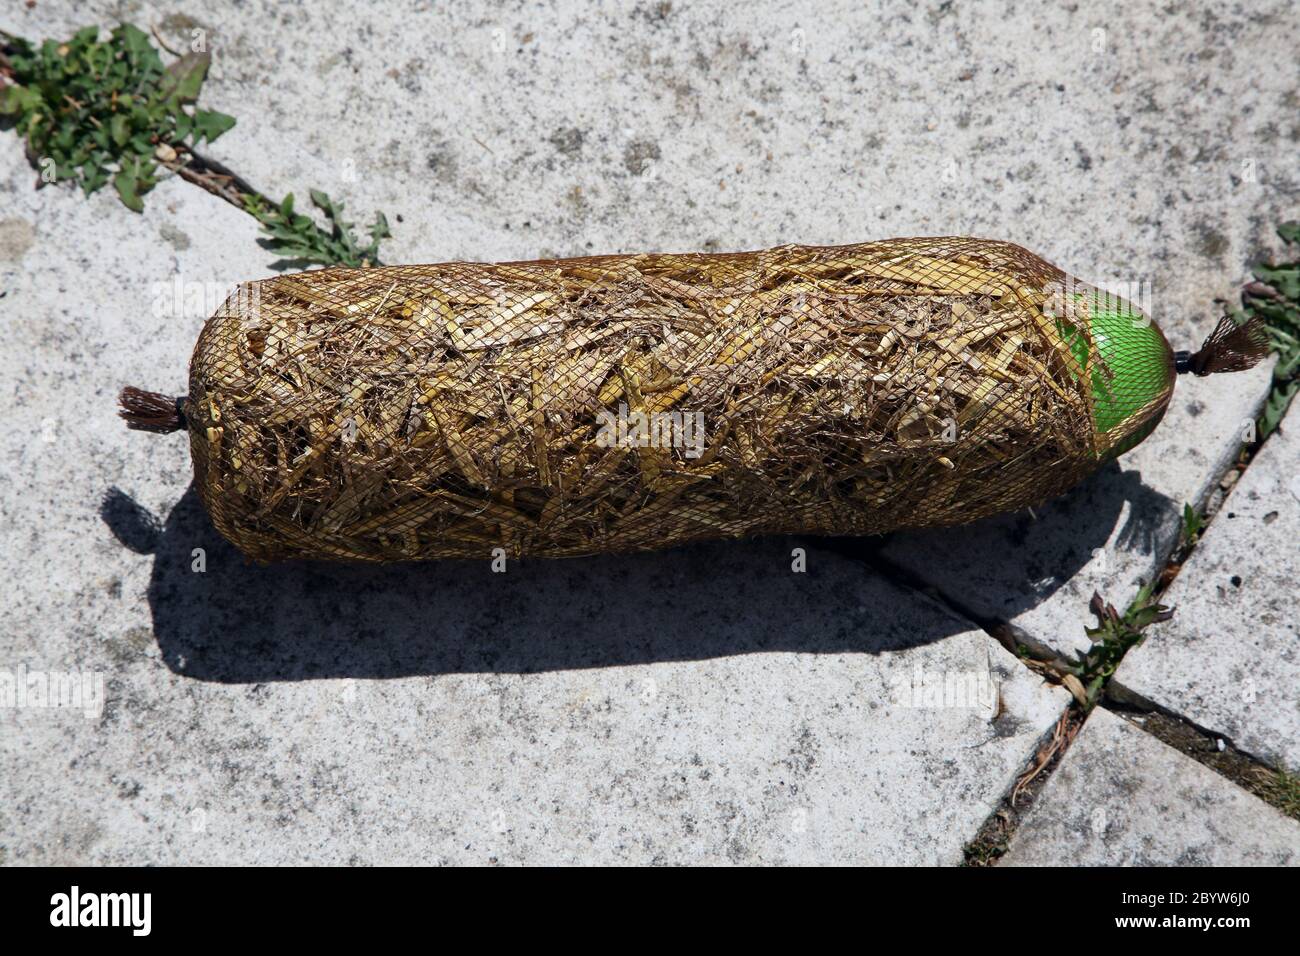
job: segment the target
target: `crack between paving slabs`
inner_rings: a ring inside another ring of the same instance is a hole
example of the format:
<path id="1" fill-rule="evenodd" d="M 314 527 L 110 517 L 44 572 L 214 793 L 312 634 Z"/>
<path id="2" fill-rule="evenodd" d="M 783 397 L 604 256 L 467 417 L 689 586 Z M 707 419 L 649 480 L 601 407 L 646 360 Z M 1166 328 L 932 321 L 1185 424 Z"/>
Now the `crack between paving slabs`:
<path id="1" fill-rule="evenodd" d="M 1171 748 L 1192 759 L 1286 815 L 1300 822 L 1300 779 L 1237 746 L 1229 736 L 1202 726 L 1167 708 L 1162 707 L 1138 695 L 1126 693 L 1123 700 L 1109 698 L 1100 705 Z"/>
<path id="2" fill-rule="evenodd" d="M 1271 433 L 1258 442 L 1243 445 L 1235 461 L 1226 468 L 1211 487 L 1201 519 L 1202 524 L 1195 538 L 1189 541 L 1183 534 L 1156 577 L 1157 587 L 1152 597 L 1157 600 L 1168 590 L 1215 521 L 1235 486 L 1271 438 Z M 1125 714 L 1156 714 L 1184 725 L 1212 744 L 1219 741 L 1258 768 L 1290 776 L 1285 768 L 1276 767 L 1260 757 L 1237 746 L 1229 735 L 1197 724 L 1184 715 L 1163 706 L 1133 691 L 1111 677 L 1107 682 L 1101 703 L 1113 712 Z M 1241 783 L 1207 760 L 1188 743 L 1182 746 L 1157 734 L 1153 734 L 1167 744 L 1207 766 L 1236 783 Z M 1227 482 L 1228 475 L 1237 475 L 1231 482 Z M 1151 732 L 1143 723 L 1137 725 Z M 1296 816 L 1296 810 L 1291 810 L 1290 815 Z"/>
<path id="3" fill-rule="evenodd" d="M 964 866 L 991 866 L 1005 851 L 1010 839 L 1082 727 L 1089 711 L 1072 695 L 1069 703 L 1051 728 L 1039 737 L 1033 753 L 974 836 L 963 845 Z M 971 623 L 1002 646 L 1023 665 L 1050 683 L 1061 684 L 1060 675 L 1053 669 L 1055 662 L 1026 657 L 1019 649 L 1015 631 L 1007 622 L 982 616 L 906 569 L 882 556 L 879 544 L 852 539 L 831 539 L 830 550 L 858 560 L 890 582 L 908 591 L 928 597 L 950 613 Z"/>
<path id="4" fill-rule="evenodd" d="M 1080 702 L 1071 687 L 1072 700 L 1054 727 L 1040 739 L 1034 756 L 965 849 L 966 865 L 992 865 L 1004 853 L 1015 831 L 1086 721 L 1091 708 Z M 982 616 L 936 586 L 882 556 L 879 547 L 861 549 L 854 555 L 891 582 L 929 597 L 953 613 L 976 624 L 1020 661 L 1048 682 L 1063 685 L 1067 660 L 1010 622 Z M 1234 746 L 1226 736 L 1195 725 L 1185 718 L 1132 695 L 1113 682 L 1114 669 L 1105 682 L 1096 704 L 1118 713 L 1125 707 L 1160 714 L 1191 727 L 1206 741 L 1221 741 L 1257 769 L 1277 774 L 1282 772 Z M 1205 498 L 1205 521 L 1200 534 L 1207 532 L 1231 486 L 1215 499 L 1228 474 L 1236 472 L 1239 479 L 1268 438 L 1252 446 L 1244 445 L 1236 460 L 1211 484 Z M 1173 543 L 1155 579 L 1158 585 L 1150 597 L 1153 603 L 1164 593 L 1196 545 L 1180 538 Z M 1189 748 L 1174 747 L 1238 785 L 1246 783 Z M 1269 799 L 1262 785 L 1242 787 L 1292 817 L 1298 813 L 1277 799 Z M 1113 667 L 1116 671 L 1130 648 L 1126 646 Z M 1153 731 L 1143 724 L 1136 724 L 1148 733 Z M 1169 746 L 1172 742 L 1152 733 Z"/>

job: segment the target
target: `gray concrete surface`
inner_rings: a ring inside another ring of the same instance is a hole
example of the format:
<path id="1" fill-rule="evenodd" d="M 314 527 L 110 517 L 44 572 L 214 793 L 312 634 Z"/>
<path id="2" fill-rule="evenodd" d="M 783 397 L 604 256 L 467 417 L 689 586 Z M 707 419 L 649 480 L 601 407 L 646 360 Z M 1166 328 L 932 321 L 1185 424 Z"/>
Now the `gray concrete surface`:
<path id="1" fill-rule="evenodd" d="M 105 197 L 36 192 L 12 134 L 1 135 L 0 315 L 8 428 L 0 438 L 0 571 L 11 583 L 2 665 L 102 675 L 108 702 L 97 720 L 36 706 L 3 713 L 0 833 L 6 861 L 954 861 L 1065 704 L 974 628 L 829 550 L 809 544 L 809 574 L 789 573 L 790 542 L 766 542 L 607 562 L 522 565 L 495 580 L 478 565 L 396 570 L 248 569 L 213 534 L 192 500 L 184 442 L 126 433 L 113 416 L 112 396 L 124 381 L 178 392 L 201 315 L 158 316 L 156 284 L 223 284 L 267 274 L 273 257 L 255 245 L 252 221 L 191 187 L 166 182 L 137 219 Z M 1213 323 L 1209 299 L 1229 293 L 1296 194 L 1293 52 L 1300 30 L 1283 3 L 1229 11 L 1207 4 L 1157 12 L 1117 3 L 1007 16 L 980 5 L 718 4 L 407 6 L 97 0 L 74 8 L 45 3 L 0 11 L 0 26 L 37 39 L 124 16 L 182 44 L 201 36 L 216 58 L 203 102 L 240 120 L 210 151 L 271 195 L 325 188 L 362 223 L 382 208 L 394 227 L 387 260 L 506 259 L 640 249 L 720 249 L 950 232 L 1021 242 L 1085 279 L 1139 289 L 1177 347 L 1193 347 Z M 1066 649 L 1084 622 L 1088 574 L 1117 602 L 1166 544 L 1170 511 L 1209 485 L 1262 387 L 1263 373 L 1183 389 L 1161 432 L 1051 518 L 1052 535 L 974 529 L 929 547 L 919 569 L 958 600 L 985 591 L 995 616 L 1022 618 L 1040 643 Z M 977 706 L 914 706 L 908 686 L 967 679 L 992 664 L 1005 710 L 994 722 Z M 1010 573 L 981 583 L 940 557 L 948 551 L 970 564 L 1015 556 Z M 1115 558 L 1100 572 L 1092 551 L 1115 540 Z M 194 548 L 205 549 L 207 572 L 191 572 Z"/>
<path id="2" fill-rule="evenodd" d="M 1292 417 L 1274 434 L 1238 481 L 1164 599 L 1178 610 L 1173 620 L 1152 627 L 1145 642 L 1127 655 L 1115 678 L 1115 690 L 1179 714 L 1265 761 L 1300 773 L 1300 626 L 1297 622 L 1297 553 L 1300 540 L 1300 428 Z"/>
<path id="3" fill-rule="evenodd" d="M 1211 770 L 1166 745 L 1120 716 L 1098 707 L 1092 714 L 1017 830 L 1000 865 L 1169 866 L 1272 866 L 1300 864 L 1300 825 Z"/>

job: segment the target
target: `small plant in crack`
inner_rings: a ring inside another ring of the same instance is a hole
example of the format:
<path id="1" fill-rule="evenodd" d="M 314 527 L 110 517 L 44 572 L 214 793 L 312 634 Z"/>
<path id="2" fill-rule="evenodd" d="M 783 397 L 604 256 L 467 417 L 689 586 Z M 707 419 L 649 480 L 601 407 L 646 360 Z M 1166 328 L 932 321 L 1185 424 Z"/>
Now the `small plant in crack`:
<path id="1" fill-rule="evenodd" d="M 1207 519 L 1189 504 L 1185 504 L 1183 509 L 1180 536 L 1180 548 L 1186 549 L 1194 546 L 1198 541 L 1207 524 Z"/>
<path id="2" fill-rule="evenodd" d="M 123 205 L 137 212 L 143 211 L 143 196 L 158 182 L 158 165 L 173 167 L 195 146 L 216 139 L 236 124 L 232 116 L 195 107 L 211 61 L 208 52 L 190 52 L 166 65 L 143 31 L 127 23 L 113 29 L 107 40 L 100 40 L 98 27 L 86 27 L 64 42 L 47 40 L 38 47 L 21 38 L 0 34 L 0 114 L 10 120 L 25 140 L 28 159 L 40 172 L 40 185 L 57 182 L 75 182 L 89 195 L 111 181 Z"/>
<path id="3" fill-rule="evenodd" d="M 1083 707 L 1090 709 L 1099 701 L 1107 683 L 1127 651 L 1143 641 L 1143 631 L 1152 624 L 1171 619 L 1173 610 L 1153 601 L 1154 585 L 1143 585 L 1126 611 L 1122 615 L 1095 591 L 1089 608 L 1099 621 L 1097 626 L 1085 630 L 1094 643 L 1076 664 L 1067 667 L 1063 682 Z"/>
<path id="4" fill-rule="evenodd" d="M 1260 773 L 1267 778 L 1261 784 L 1263 794 L 1272 804 L 1291 817 L 1300 820 L 1300 777 L 1281 770 L 1268 771 L 1261 768 Z"/>
<path id="5" fill-rule="evenodd" d="M 1261 316 L 1268 331 L 1272 349 L 1279 356 L 1274 371 L 1273 387 L 1258 421 L 1259 438 L 1264 438 L 1278 427 L 1291 401 L 1300 389 L 1300 252 L 1287 261 L 1262 265 L 1254 269 L 1255 280 L 1244 287 L 1242 293 L 1242 310 L 1236 314 L 1240 322 L 1254 316 Z M 1300 222 L 1292 221 L 1277 228 L 1278 235 L 1289 245 L 1300 245 Z"/>
<path id="6" fill-rule="evenodd" d="M 261 241 L 263 245 L 279 254 L 286 260 L 328 265 L 341 265 L 359 268 L 380 264 L 378 251 L 381 240 L 391 235 L 386 217 L 380 212 L 367 231 L 371 241 L 363 246 L 353 232 L 353 224 L 342 219 L 343 204 L 335 201 L 326 193 L 313 189 L 309 192 L 312 202 L 325 216 L 329 228 L 321 228 L 313 218 L 295 211 L 293 193 L 288 194 L 278 205 L 269 204 L 262 196 L 250 195 L 245 197 L 245 209 L 257 219 L 269 238 Z"/>

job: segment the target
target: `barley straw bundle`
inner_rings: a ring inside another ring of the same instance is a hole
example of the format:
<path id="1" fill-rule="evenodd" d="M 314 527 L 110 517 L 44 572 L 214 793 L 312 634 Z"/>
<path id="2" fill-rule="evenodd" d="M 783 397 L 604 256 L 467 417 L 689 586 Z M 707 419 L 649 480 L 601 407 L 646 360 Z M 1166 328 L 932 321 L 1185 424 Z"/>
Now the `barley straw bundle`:
<path id="1" fill-rule="evenodd" d="M 193 356 L 189 397 L 177 401 L 129 389 L 125 415 L 138 427 L 189 426 L 198 489 L 218 529 L 246 554 L 260 560 L 300 557 L 379 561 L 492 555 L 574 555 L 659 548 L 693 540 L 772 533 L 873 534 L 900 528 L 960 523 L 1039 502 L 1069 487 L 1153 429 L 1172 394 L 1174 359 L 1157 327 L 1017 246 L 983 239 L 896 239 L 843 247 L 788 246 L 737 255 L 626 255 L 499 264 L 470 263 L 314 271 L 247 284 L 205 325 Z"/>

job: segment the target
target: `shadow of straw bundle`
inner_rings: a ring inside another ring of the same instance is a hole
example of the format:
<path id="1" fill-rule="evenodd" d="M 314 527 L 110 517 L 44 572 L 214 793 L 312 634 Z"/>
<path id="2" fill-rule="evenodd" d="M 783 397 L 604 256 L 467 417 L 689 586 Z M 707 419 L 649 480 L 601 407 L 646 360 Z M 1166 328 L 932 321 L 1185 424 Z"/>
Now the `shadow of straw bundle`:
<path id="1" fill-rule="evenodd" d="M 1019 246 L 973 239 L 919 239 L 836 247 L 787 247 L 727 255 L 632 255 L 500 264 L 459 263 L 364 270 L 331 269 L 266 280 L 243 289 L 205 326 L 194 356 L 186 408 L 200 493 L 221 532 L 255 558 L 314 557 L 381 560 L 508 554 L 567 555 L 659 548 L 695 540 L 769 533 L 872 534 L 904 527 L 953 524 L 1032 504 L 1065 490 L 1096 466 L 1098 449 L 1083 381 L 1096 354 L 1084 332 L 1070 349 L 1044 306 L 1047 289 L 1069 277 Z"/>

